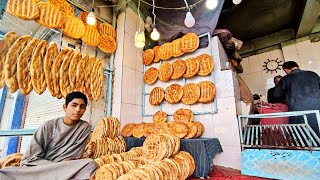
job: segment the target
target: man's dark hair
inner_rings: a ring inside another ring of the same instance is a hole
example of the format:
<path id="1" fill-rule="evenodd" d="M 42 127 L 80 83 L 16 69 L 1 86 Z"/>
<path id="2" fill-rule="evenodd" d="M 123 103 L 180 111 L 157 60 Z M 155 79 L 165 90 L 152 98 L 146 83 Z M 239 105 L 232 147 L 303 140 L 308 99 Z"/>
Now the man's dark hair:
<path id="1" fill-rule="evenodd" d="M 299 67 L 297 63 L 293 61 L 288 61 L 286 62 L 282 65 L 283 69 L 287 69 L 291 70 L 292 68 L 296 67 L 300 68 Z"/>
<path id="2" fill-rule="evenodd" d="M 282 76 L 280 75 L 278 75 L 274 77 L 274 83 L 275 83 L 277 78 L 282 78 Z"/>
<path id="3" fill-rule="evenodd" d="M 68 94 L 66 98 L 66 102 L 65 100 L 66 107 L 73 99 L 83 99 L 86 105 L 87 105 L 87 99 L 86 95 L 82 94 L 84 93 L 78 92 L 72 92 Z"/>

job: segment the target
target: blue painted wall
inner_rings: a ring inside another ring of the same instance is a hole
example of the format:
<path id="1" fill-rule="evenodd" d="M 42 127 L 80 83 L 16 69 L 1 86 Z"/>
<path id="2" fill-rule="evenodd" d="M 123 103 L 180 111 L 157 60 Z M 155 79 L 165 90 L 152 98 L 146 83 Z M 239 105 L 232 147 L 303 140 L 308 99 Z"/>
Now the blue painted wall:
<path id="1" fill-rule="evenodd" d="M 20 129 L 21 127 L 21 123 L 22 119 L 24 102 L 25 98 L 20 92 L 19 90 L 15 93 L 11 111 L 11 113 L 9 122 L 8 129 Z M 19 139 L 19 137 L 8 137 L 6 141 L 6 148 L 4 154 L 6 156 L 17 152 L 17 148 Z"/>
<path id="2" fill-rule="evenodd" d="M 246 175 L 277 179 L 304 180 L 315 180 L 320 179 L 320 151 L 295 150 L 271 150 L 247 149 L 242 152 L 242 166 L 241 173 Z"/>

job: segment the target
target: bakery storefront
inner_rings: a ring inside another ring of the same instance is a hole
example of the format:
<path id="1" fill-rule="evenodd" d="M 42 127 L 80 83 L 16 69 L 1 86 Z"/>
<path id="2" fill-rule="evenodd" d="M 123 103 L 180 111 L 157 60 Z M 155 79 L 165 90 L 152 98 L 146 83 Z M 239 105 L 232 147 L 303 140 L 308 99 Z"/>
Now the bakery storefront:
<path id="1" fill-rule="evenodd" d="M 240 88 L 236 71 L 230 63 L 226 52 L 215 30 L 224 1 L 218 1 L 214 8 L 207 8 L 205 0 L 195 1 L 175 2 L 166 6 L 164 2 L 136 0 L 127 1 L 37 0 L 0 0 L 1 9 L 0 30 L 1 35 L 0 50 L 1 91 L 0 96 L 1 119 L 0 124 L 1 130 L 0 143 L 1 167 L 18 166 L 34 132 L 45 121 L 64 116 L 62 106 L 68 93 L 78 91 L 85 93 L 89 100 L 87 109 L 82 119 L 92 124 L 92 133 L 84 153 L 86 157 L 93 158 L 99 166 L 93 179 L 166 179 L 208 178 L 213 166 L 220 166 L 241 170 L 241 147 L 237 114 L 241 114 L 241 109 L 236 105 L 240 103 Z"/>

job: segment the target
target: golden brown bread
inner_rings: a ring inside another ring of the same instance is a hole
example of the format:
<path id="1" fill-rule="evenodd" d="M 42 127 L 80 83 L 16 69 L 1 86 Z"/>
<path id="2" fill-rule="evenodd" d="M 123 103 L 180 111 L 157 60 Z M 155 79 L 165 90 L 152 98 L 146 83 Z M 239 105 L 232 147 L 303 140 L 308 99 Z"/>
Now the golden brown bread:
<path id="1" fill-rule="evenodd" d="M 82 59 L 82 56 L 81 52 L 76 52 L 72 58 L 69 66 L 69 79 L 70 87 L 71 91 L 78 91 L 77 86 L 76 88 L 77 78 L 76 78 L 78 62 Z"/>
<path id="2" fill-rule="evenodd" d="M 149 97 L 149 101 L 151 105 L 160 105 L 164 98 L 165 94 L 164 90 L 160 87 L 155 87 L 151 92 Z"/>
<path id="3" fill-rule="evenodd" d="M 159 50 L 160 46 L 155 46 L 153 49 L 154 53 L 154 57 L 153 62 L 156 63 L 160 61 L 161 60 L 159 56 Z"/>
<path id="4" fill-rule="evenodd" d="M 181 99 L 183 95 L 183 87 L 181 85 L 177 84 L 172 84 L 166 88 L 165 94 L 165 98 L 168 103 L 173 104 L 178 103 Z"/>
<path id="5" fill-rule="evenodd" d="M 109 53 L 111 54 L 115 52 L 117 46 L 116 42 L 114 38 L 106 34 L 104 34 L 100 36 L 100 44 L 98 45 L 99 49 L 100 49 L 104 52 Z"/>
<path id="6" fill-rule="evenodd" d="M 89 25 L 85 25 L 85 32 L 81 39 L 82 39 L 82 41 L 86 43 L 88 46 L 92 46 L 94 47 L 99 45 L 100 41 L 100 35 L 98 31 L 95 27 Z"/>
<path id="7" fill-rule="evenodd" d="M 31 40 L 24 49 L 19 56 L 17 62 L 17 78 L 18 84 L 20 91 L 23 95 L 27 95 L 31 92 L 33 88 L 31 80 L 30 66 L 32 58 L 33 53 L 37 46 L 40 41 L 39 39 L 35 38 Z"/>
<path id="8" fill-rule="evenodd" d="M 216 93 L 216 90 L 214 84 L 210 81 L 203 81 L 199 83 L 198 84 L 200 88 L 200 97 L 198 101 L 198 102 L 203 103 L 208 103 L 213 101 L 215 97 Z"/>
<path id="9" fill-rule="evenodd" d="M 38 6 L 40 11 L 40 15 L 39 16 L 36 20 L 36 22 L 43 26 L 50 28 L 56 29 L 61 28 L 65 20 L 64 17 L 64 13 L 58 8 L 53 5 L 46 2 L 41 2 L 37 3 Z"/>
<path id="10" fill-rule="evenodd" d="M 6 56 L 9 50 L 9 49 L 14 43 L 18 38 L 19 36 L 14 32 L 10 32 L 6 33 L 2 40 L 1 42 L 0 40 L 0 88 L 2 88 L 5 84 L 5 62 Z"/>
<path id="11" fill-rule="evenodd" d="M 174 112 L 173 119 L 174 117 L 174 121 L 183 122 L 187 123 L 188 122 L 192 122 L 194 117 L 194 116 L 191 110 L 190 109 L 186 109 L 182 108 Z"/>
<path id="12" fill-rule="evenodd" d="M 187 68 L 186 62 L 180 59 L 175 61 L 172 64 L 173 69 L 173 73 L 171 77 L 171 79 L 176 80 L 174 79 L 178 79 L 180 78 L 184 75 Z"/>
<path id="13" fill-rule="evenodd" d="M 146 84 L 150 84 L 150 85 L 156 82 L 156 81 L 158 77 L 158 70 L 156 68 L 152 67 L 150 67 L 145 73 L 143 79 Z"/>
<path id="14" fill-rule="evenodd" d="M 87 20 L 88 12 L 80 12 L 79 18 L 80 18 L 86 27 L 87 24 Z M 98 25 L 99 27 L 98 21 L 96 21 L 94 26 L 98 31 Z"/>
<path id="15" fill-rule="evenodd" d="M 48 47 L 47 41 L 43 40 L 41 40 L 34 51 L 34 54 L 32 55 L 30 69 L 31 80 L 34 91 L 40 95 L 44 92 L 47 86 L 46 85 L 45 75 L 44 68 L 44 60 L 45 54 L 47 50 L 47 45 Z"/>
<path id="16" fill-rule="evenodd" d="M 88 61 L 85 66 L 85 75 L 84 79 L 85 85 L 85 93 L 89 99 L 92 99 L 91 88 L 91 76 L 93 69 L 94 63 L 95 65 L 96 59 L 94 57 L 90 57 Z"/>
<path id="17" fill-rule="evenodd" d="M 200 65 L 198 60 L 195 58 L 189 58 L 184 62 L 186 62 L 186 66 L 187 68 L 185 74 L 184 73 L 183 77 L 188 78 L 190 78 L 194 76 L 198 73 Z"/>
<path id="18" fill-rule="evenodd" d="M 168 79 L 169 81 L 173 73 L 173 69 L 171 64 L 167 62 L 163 62 L 165 63 L 162 63 L 158 70 L 158 76 L 159 80 L 163 81 L 164 82 L 168 81 Z"/>
<path id="19" fill-rule="evenodd" d="M 67 94 L 69 94 L 71 92 L 71 88 L 69 78 L 69 66 L 72 59 L 74 55 L 75 54 L 73 50 L 70 50 L 66 55 L 63 60 L 60 68 L 58 73 L 60 73 L 60 79 L 59 81 L 60 91 L 63 97 L 66 98 Z"/>
<path id="20" fill-rule="evenodd" d="M 196 58 L 199 62 L 199 70 L 197 74 L 203 76 L 205 76 L 211 73 L 214 67 L 214 65 L 213 60 L 211 56 L 207 54 L 203 54 L 201 55 L 196 57 Z"/>
<path id="21" fill-rule="evenodd" d="M 188 33 L 182 37 L 181 40 L 181 50 L 186 53 L 188 52 L 192 52 L 196 50 L 199 46 L 199 36 L 198 38 L 197 34 L 193 33 Z"/>
<path id="22" fill-rule="evenodd" d="M 67 15 L 72 15 L 72 16 L 74 15 L 74 11 L 70 4 L 65 0 L 48 0 L 49 3 L 57 7 L 64 13 Z"/>
<path id="23" fill-rule="evenodd" d="M 172 41 L 171 45 L 172 43 L 172 55 L 173 57 L 177 57 L 183 55 L 184 53 L 181 49 L 181 38 L 180 38 L 178 39 L 177 39 L 173 41 Z"/>
<path id="24" fill-rule="evenodd" d="M 93 69 L 91 75 L 91 81 L 90 88 L 93 100 L 97 101 L 99 98 L 100 97 L 103 85 L 104 77 L 102 64 L 101 60 L 97 59 L 93 67 Z"/>
<path id="25" fill-rule="evenodd" d="M 154 57 L 154 53 L 153 49 L 148 49 L 144 51 L 143 54 L 143 64 L 146 65 L 150 65 L 153 61 Z"/>
<path id="26" fill-rule="evenodd" d="M 101 35 L 106 35 L 110 36 L 114 39 L 116 39 L 116 32 L 113 26 L 108 23 L 103 23 L 99 25 L 99 31 Z"/>
<path id="27" fill-rule="evenodd" d="M 40 14 L 39 11 L 39 9 L 36 3 L 32 0 L 8 0 L 6 8 L 6 12 L 21 19 L 28 20 L 34 20 L 38 18 Z"/>
<path id="28" fill-rule="evenodd" d="M 53 94 L 54 94 L 54 88 L 52 76 L 51 70 L 52 72 L 52 66 L 55 59 L 59 52 L 58 53 L 58 49 L 57 44 L 52 42 L 49 46 L 47 50 L 46 54 L 44 58 L 44 70 L 47 87 L 50 93 Z"/>
<path id="29" fill-rule="evenodd" d="M 194 104 L 195 103 L 199 100 L 200 96 L 200 89 L 198 85 L 194 83 L 188 83 L 190 84 L 186 84 L 183 88 L 183 94 L 184 92 L 182 99 L 181 98 L 182 103 L 190 105 L 190 104 Z"/>
<path id="30" fill-rule="evenodd" d="M 82 58 L 79 62 L 77 66 L 76 75 L 76 89 L 81 92 L 84 93 L 86 92 L 85 87 L 85 76 L 86 64 L 88 63 L 89 59 L 89 57 L 87 53 L 86 55 L 82 57 Z"/>
<path id="31" fill-rule="evenodd" d="M 85 26 L 82 21 L 82 20 L 76 17 L 70 15 L 66 17 L 66 19 L 61 28 L 62 33 L 72 38 L 79 39 L 84 35 L 85 31 Z"/>
<path id="32" fill-rule="evenodd" d="M 160 46 L 159 51 L 159 58 L 162 60 L 167 60 L 171 58 L 172 56 L 172 44 L 170 43 L 164 43 L 164 44 Z"/>
<path id="33" fill-rule="evenodd" d="M 32 38 L 30 35 L 25 35 L 20 37 L 19 37 L 9 49 L 7 55 L 6 54 L 5 67 L 5 78 L 6 84 L 11 93 L 14 93 L 18 88 L 18 84 L 16 76 L 17 72 L 17 61 L 19 56 L 23 50 Z"/>
<path id="34" fill-rule="evenodd" d="M 158 124 L 165 123 L 167 120 L 167 116 L 166 112 L 159 110 L 161 111 L 157 111 L 153 116 L 153 122 L 154 124 Z"/>

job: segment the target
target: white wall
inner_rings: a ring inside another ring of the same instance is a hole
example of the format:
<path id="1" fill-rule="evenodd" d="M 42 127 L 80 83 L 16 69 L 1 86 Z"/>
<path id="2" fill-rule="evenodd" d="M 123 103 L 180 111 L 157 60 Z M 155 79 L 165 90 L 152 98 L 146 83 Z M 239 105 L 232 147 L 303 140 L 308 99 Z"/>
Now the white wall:
<path id="1" fill-rule="evenodd" d="M 112 110 L 112 115 L 120 119 L 122 128 L 127 123 L 151 122 L 153 117 L 142 117 L 142 99 L 143 77 L 142 50 L 134 47 L 134 35 L 138 28 L 139 22 L 138 16 L 129 8 L 126 11 L 118 16 L 117 25 L 117 49 L 115 57 L 115 71 L 113 95 Z M 237 90 L 238 83 L 235 79 L 233 72 L 230 70 L 221 71 L 220 61 L 227 62 L 227 56 L 218 38 L 214 37 L 212 40 L 212 47 L 215 66 L 214 72 L 217 95 L 216 99 L 218 108 L 218 114 L 200 115 L 195 115 L 195 121 L 201 121 L 206 127 L 203 137 L 215 137 L 219 139 L 224 152 L 215 156 L 214 163 L 221 166 L 230 167 L 237 169 L 241 169 L 241 163 L 240 146 L 238 128 L 236 113 L 236 103 L 239 99 L 239 93 Z M 168 113 L 172 113 L 176 110 L 182 107 L 190 108 L 193 111 L 209 111 L 213 108 L 212 104 L 198 104 L 190 106 L 181 104 L 175 105 L 164 103 L 163 110 Z M 199 49 L 191 54 L 186 55 L 178 58 L 186 59 L 189 56 L 196 56 L 201 54 L 210 52 L 209 48 Z M 153 106 L 149 106 L 148 97 L 146 97 L 146 114 L 153 114 L 160 108 Z M 174 82 L 180 82 L 178 81 L 171 81 L 164 83 L 157 80 L 156 86 L 166 87 Z M 199 82 L 208 78 L 209 77 L 196 77 L 186 81 L 188 82 Z M 147 85 L 146 91 L 150 92 L 152 87 Z M 160 63 L 154 63 L 152 66 L 158 67 Z M 169 121 L 173 120 L 172 116 L 169 116 Z M 168 61 L 172 63 L 173 59 Z"/>
<path id="2" fill-rule="evenodd" d="M 282 69 L 276 73 L 272 74 L 262 70 L 264 69 L 262 66 L 267 59 L 274 59 L 278 58 L 279 60 L 288 61 L 296 61 L 302 70 L 310 70 L 320 74 L 320 42 L 312 43 L 309 40 L 301 42 L 283 47 L 279 49 L 248 57 L 243 59 L 241 63 L 243 67 L 244 72 L 240 75 L 247 85 L 253 94 L 257 94 L 266 96 L 268 88 L 274 87 L 273 79 L 276 75 L 280 75 L 284 76 L 286 74 Z"/>

